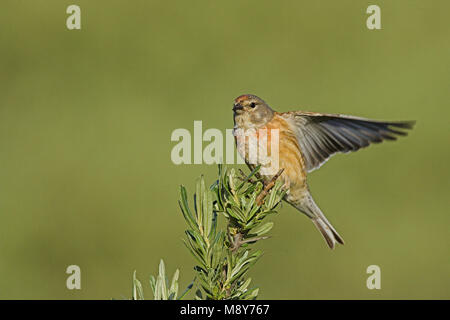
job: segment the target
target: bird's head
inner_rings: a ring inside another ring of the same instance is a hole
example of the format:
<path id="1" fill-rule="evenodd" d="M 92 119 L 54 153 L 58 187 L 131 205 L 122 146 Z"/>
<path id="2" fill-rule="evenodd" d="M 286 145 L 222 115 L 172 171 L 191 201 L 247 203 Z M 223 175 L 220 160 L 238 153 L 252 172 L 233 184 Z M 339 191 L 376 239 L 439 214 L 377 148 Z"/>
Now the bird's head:
<path id="1" fill-rule="evenodd" d="M 254 95 L 249 94 L 245 94 L 240 96 L 235 99 L 233 107 L 235 124 L 239 127 L 248 128 L 256 128 L 264 125 L 272 119 L 274 112 L 263 100 L 258 97 Z"/>

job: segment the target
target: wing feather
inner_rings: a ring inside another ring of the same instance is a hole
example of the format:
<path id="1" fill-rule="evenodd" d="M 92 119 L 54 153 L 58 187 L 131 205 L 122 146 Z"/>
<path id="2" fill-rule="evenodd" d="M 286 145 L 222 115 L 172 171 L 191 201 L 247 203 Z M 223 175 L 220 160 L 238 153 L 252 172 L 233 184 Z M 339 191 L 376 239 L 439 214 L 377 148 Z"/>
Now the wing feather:
<path id="1" fill-rule="evenodd" d="M 334 114 L 324 114 L 308 112 L 289 112 L 282 115 L 294 126 L 294 130 L 306 163 L 306 168 L 308 172 L 318 168 L 334 154 L 340 152 L 344 153 L 353 152 L 368 146 L 372 143 L 379 143 L 385 140 L 396 140 L 398 136 L 406 136 L 407 132 L 398 129 L 412 129 L 415 121 L 407 121 L 393 122 L 372 120 L 358 117 Z"/>

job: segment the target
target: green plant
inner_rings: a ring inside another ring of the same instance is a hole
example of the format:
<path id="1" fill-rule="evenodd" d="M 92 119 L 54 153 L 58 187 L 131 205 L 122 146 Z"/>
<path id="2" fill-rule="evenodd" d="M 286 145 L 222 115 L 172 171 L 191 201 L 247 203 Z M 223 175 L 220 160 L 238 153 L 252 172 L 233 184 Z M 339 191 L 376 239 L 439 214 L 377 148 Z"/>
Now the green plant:
<path id="1" fill-rule="evenodd" d="M 190 284 L 184 292 L 178 297 L 178 292 L 179 286 L 178 282 L 179 274 L 179 270 L 177 269 L 174 274 L 171 282 L 169 287 L 169 280 L 166 275 L 165 270 L 165 265 L 163 260 L 161 259 L 159 266 L 159 273 L 157 277 L 151 276 L 150 279 L 150 284 L 153 294 L 155 300 L 178 300 L 183 298 L 192 287 L 194 284 Z M 133 281 L 132 300 L 144 300 L 144 296 L 143 289 L 141 282 L 136 278 L 136 270 L 133 274 Z"/>
<path id="2" fill-rule="evenodd" d="M 265 221 L 266 217 L 277 212 L 276 208 L 284 197 L 283 183 L 277 180 L 282 171 L 275 175 L 271 181 L 265 185 L 260 179 L 253 180 L 258 175 L 259 167 L 255 168 L 247 177 L 241 170 L 239 175 L 233 168 L 229 170 L 219 164 L 219 179 L 207 189 L 203 176 L 197 180 L 194 198 L 194 211 L 190 207 L 185 187 L 181 185 L 179 204 L 184 218 L 188 226 L 184 243 L 195 259 L 197 264 L 194 268 L 196 272 L 195 284 L 197 288 L 195 295 L 196 299 L 256 299 L 259 289 L 250 287 L 251 279 L 247 275 L 249 270 L 261 256 L 262 252 L 258 250 L 254 251 L 252 245 L 261 240 L 267 239 L 267 233 L 273 228 L 273 222 Z M 155 299 L 176 299 L 178 290 L 178 270 L 176 271 L 170 288 L 164 270 L 164 264 L 161 260 L 158 278 L 152 277 L 150 282 Z M 142 285 L 134 276 L 133 285 L 133 298 L 143 298 Z M 227 225 L 223 230 L 218 228 L 218 215 L 224 215 Z"/>

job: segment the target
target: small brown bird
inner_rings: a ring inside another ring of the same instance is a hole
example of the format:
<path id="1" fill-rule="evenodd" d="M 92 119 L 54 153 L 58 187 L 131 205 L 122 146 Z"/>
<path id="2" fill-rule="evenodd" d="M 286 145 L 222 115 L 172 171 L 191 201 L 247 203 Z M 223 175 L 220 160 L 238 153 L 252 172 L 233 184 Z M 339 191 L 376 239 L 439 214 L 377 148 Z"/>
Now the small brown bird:
<path id="1" fill-rule="evenodd" d="M 233 108 L 234 116 L 236 145 L 239 153 L 245 160 L 251 170 L 260 164 L 262 169 L 265 164 L 257 163 L 251 163 L 249 156 L 249 150 L 258 146 L 249 142 L 248 135 L 236 135 L 237 128 L 247 132 L 251 132 L 258 139 L 260 129 L 267 129 L 267 149 L 269 149 L 272 141 L 270 133 L 272 129 L 278 129 L 278 158 L 279 168 L 284 170 L 280 177 L 288 191 L 284 200 L 309 217 L 324 237 L 329 247 L 333 249 L 336 243 L 344 244 L 344 240 L 330 223 L 313 200 L 307 184 L 307 173 L 319 168 L 332 155 L 339 152 L 347 153 L 366 147 L 371 143 L 378 143 L 384 140 L 396 140 L 396 136 L 403 136 L 407 133 L 398 129 L 411 129 L 415 122 L 411 121 L 387 122 L 336 114 L 326 114 L 302 111 L 296 111 L 280 113 L 273 110 L 261 99 L 255 95 L 245 94 L 235 99 Z M 272 178 L 273 174 L 261 176 L 266 183 Z M 267 153 L 268 157 L 272 159 L 275 155 Z"/>

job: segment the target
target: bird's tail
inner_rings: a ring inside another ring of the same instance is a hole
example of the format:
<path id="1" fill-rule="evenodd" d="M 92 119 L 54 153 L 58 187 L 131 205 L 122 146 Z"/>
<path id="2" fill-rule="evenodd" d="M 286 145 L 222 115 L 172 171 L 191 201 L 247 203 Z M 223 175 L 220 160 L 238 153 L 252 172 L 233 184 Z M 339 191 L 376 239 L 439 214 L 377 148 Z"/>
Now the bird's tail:
<path id="1" fill-rule="evenodd" d="M 330 249 L 334 249 L 336 243 L 345 244 L 343 239 L 327 219 L 320 209 L 316 204 L 310 195 L 307 200 L 298 205 L 293 205 L 298 209 L 310 217 L 312 221 L 317 228 L 321 233 L 330 248 Z"/>

